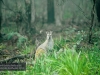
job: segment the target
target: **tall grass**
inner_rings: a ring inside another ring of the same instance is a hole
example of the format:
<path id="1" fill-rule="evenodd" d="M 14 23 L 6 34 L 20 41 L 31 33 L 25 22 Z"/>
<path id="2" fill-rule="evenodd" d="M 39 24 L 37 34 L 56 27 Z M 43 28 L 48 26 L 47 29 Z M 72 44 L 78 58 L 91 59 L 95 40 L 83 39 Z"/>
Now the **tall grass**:
<path id="1" fill-rule="evenodd" d="M 38 59 L 34 62 L 36 63 L 32 63 L 35 65 L 31 65 L 27 64 L 27 66 L 26 71 L 16 71 L 12 72 L 8 71 L 4 74 L 7 75 L 12 75 L 10 74 L 15 75 L 100 75 L 100 52 L 99 47 L 94 45 L 91 49 L 91 50 L 76 52 L 76 50 L 75 49 L 71 49 L 67 47 L 65 47 L 62 49 L 64 50 L 58 53 L 58 50 L 56 49 L 60 49 L 55 47 L 53 51 L 50 53 L 44 56 L 40 56 L 42 57 Z M 4 75 L 1 71 L 0 75 Z M 29 50 L 32 48 L 26 48 Z M 34 61 L 33 59 L 32 61 Z"/>
<path id="2" fill-rule="evenodd" d="M 68 48 L 63 51 L 65 52 L 61 52 L 59 55 L 54 52 L 52 55 L 48 56 L 45 57 L 37 60 L 34 66 L 33 68 L 32 66 L 33 74 L 36 75 L 100 75 L 100 63 L 99 65 L 100 61 L 100 55 L 97 53 L 100 53 L 100 50 L 99 52 L 98 48 L 97 48 L 96 52 L 94 49 L 96 49 L 95 47 L 93 50 L 94 51 L 82 52 L 81 51 L 78 53 L 74 50 L 68 49 Z"/>
<path id="3" fill-rule="evenodd" d="M 34 69 L 33 72 L 37 75 L 57 75 L 55 74 L 60 75 L 76 75 L 87 74 L 89 68 L 87 67 L 88 63 L 86 56 L 81 53 L 82 52 L 76 53 L 76 52 L 69 49 L 70 50 L 66 50 L 66 48 L 63 53 L 62 51 L 62 53 L 58 55 L 54 53 L 52 57 L 51 55 L 42 59 L 40 59 L 36 62 L 34 67 L 32 68 Z"/>

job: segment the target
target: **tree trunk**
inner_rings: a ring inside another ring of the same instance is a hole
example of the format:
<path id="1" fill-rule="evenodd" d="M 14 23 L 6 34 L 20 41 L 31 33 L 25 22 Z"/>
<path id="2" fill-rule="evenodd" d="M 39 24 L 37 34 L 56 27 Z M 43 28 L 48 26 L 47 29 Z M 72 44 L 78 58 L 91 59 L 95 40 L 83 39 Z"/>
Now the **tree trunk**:
<path id="1" fill-rule="evenodd" d="M 35 9 L 34 0 L 31 0 L 31 25 L 32 27 L 35 20 Z"/>
<path id="2" fill-rule="evenodd" d="M 55 22 L 55 18 L 54 5 L 54 0 L 47 0 L 47 15 L 48 19 L 47 22 L 50 23 L 54 23 Z"/>
<path id="3" fill-rule="evenodd" d="M 44 0 L 43 3 L 43 14 L 42 19 L 42 23 L 43 25 L 46 21 L 47 23 L 47 0 Z"/>
<path id="4" fill-rule="evenodd" d="M 95 7 L 95 2 L 94 2 L 91 13 L 91 25 L 89 31 L 89 38 L 88 43 L 90 44 L 94 43 L 92 41 L 93 29 L 94 25 L 94 21 L 95 13 L 94 15 Z"/>
<path id="5" fill-rule="evenodd" d="M 60 2 L 59 0 L 55 0 L 55 13 L 56 25 L 60 26 L 61 24 L 62 14 Z"/>
<path id="6" fill-rule="evenodd" d="M 99 23 L 100 21 L 100 0 L 95 0 L 94 0 L 94 4 L 95 2 L 96 1 L 96 11 Z"/>
<path id="7" fill-rule="evenodd" d="M 37 32 L 36 31 L 34 24 L 35 20 L 35 11 L 34 0 L 25 0 L 26 2 L 25 1 L 26 9 L 26 14 L 28 22 L 28 24 L 25 29 L 28 31 L 26 33 L 27 35 L 29 39 L 33 36 L 31 35 L 33 35 Z M 27 33 L 28 33 L 29 34 L 27 34 Z"/>
<path id="8" fill-rule="evenodd" d="M 37 32 L 36 31 L 34 24 L 36 15 L 35 14 L 35 2 L 34 4 L 35 0 L 31 0 L 31 12 L 30 10 L 31 14 L 31 19 L 30 23 L 31 21 L 30 25 L 31 24 L 30 28 L 31 26 L 30 31 L 31 35 L 33 35 Z"/>
<path id="9" fill-rule="evenodd" d="M 2 16 L 1 8 L 2 4 L 1 6 L 2 2 L 2 0 L 0 0 L 0 39 L 2 37 L 1 34 L 1 28 Z"/>

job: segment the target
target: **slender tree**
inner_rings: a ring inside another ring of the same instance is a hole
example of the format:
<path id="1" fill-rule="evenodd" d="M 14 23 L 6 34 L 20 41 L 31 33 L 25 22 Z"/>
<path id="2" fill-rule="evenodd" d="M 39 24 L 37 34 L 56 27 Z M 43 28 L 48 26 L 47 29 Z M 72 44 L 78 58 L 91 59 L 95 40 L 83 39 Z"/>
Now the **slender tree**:
<path id="1" fill-rule="evenodd" d="M 91 13 L 91 25 L 89 29 L 89 38 L 88 43 L 93 43 L 92 40 L 93 33 L 94 21 L 95 13 L 94 15 L 95 7 L 95 2 L 94 2 Z"/>
<path id="2" fill-rule="evenodd" d="M 35 20 L 35 9 L 34 0 L 31 0 L 31 26 L 32 26 Z"/>
<path id="3" fill-rule="evenodd" d="M 99 23 L 100 21 L 100 0 L 93 0 L 94 2 L 95 4 L 96 2 L 96 10 Z"/>
<path id="4" fill-rule="evenodd" d="M 2 4 L 2 0 L 0 0 L 0 37 L 2 37 L 1 34 L 1 28 L 2 16 L 1 8 Z"/>
<path id="5" fill-rule="evenodd" d="M 55 22 L 55 18 L 54 5 L 54 0 L 47 0 L 47 15 L 48 19 L 47 22 L 50 23 L 54 23 Z"/>
<path id="6" fill-rule="evenodd" d="M 56 25 L 60 26 L 61 24 L 62 17 L 63 9 L 64 5 L 63 7 L 64 4 L 62 5 L 60 1 L 62 0 L 55 0 L 54 4 L 55 2 L 55 21 Z"/>
<path id="7" fill-rule="evenodd" d="M 31 0 L 30 3 L 31 1 L 30 5 L 31 3 L 30 10 L 31 8 L 30 13 L 30 31 L 31 35 L 34 35 L 36 32 L 35 25 L 34 27 L 35 17 L 35 2 L 34 4 L 35 0 Z"/>
<path id="8" fill-rule="evenodd" d="M 35 11 L 34 0 L 25 0 L 26 11 L 27 21 L 28 23 L 25 29 L 27 30 L 26 35 L 28 31 L 28 36 L 29 38 L 33 36 L 31 35 L 34 35 L 36 32 L 35 25 L 34 27 L 35 17 Z"/>

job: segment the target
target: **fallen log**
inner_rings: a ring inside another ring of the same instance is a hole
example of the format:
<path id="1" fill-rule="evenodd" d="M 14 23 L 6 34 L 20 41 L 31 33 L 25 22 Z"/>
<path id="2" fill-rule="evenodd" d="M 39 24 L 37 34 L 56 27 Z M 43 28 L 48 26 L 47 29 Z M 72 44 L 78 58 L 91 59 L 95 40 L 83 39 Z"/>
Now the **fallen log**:
<path id="1" fill-rule="evenodd" d="M 22 60 L 26 58 L 29 58 L 31 56 L 29 55 L 17 55 L 19 56 L 15 56 L 5 60 L 0 61 L 0 63 L 12 63 L 16 60 L 18 60 L 16 59 Z"/>

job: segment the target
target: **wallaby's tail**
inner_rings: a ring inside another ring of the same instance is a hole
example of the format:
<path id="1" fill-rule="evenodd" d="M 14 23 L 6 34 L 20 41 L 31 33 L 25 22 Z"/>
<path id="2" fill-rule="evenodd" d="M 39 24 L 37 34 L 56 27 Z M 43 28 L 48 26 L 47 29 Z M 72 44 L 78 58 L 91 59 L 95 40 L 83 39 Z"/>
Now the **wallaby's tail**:
<path id="1" fill-rule="evenodd" d="M 43 49 L 41 48 L 37 50 L 36 49 L 35 58 L 36 60 L 39 56 L 40 57 L 46 53 L 47 52 Z"/>

